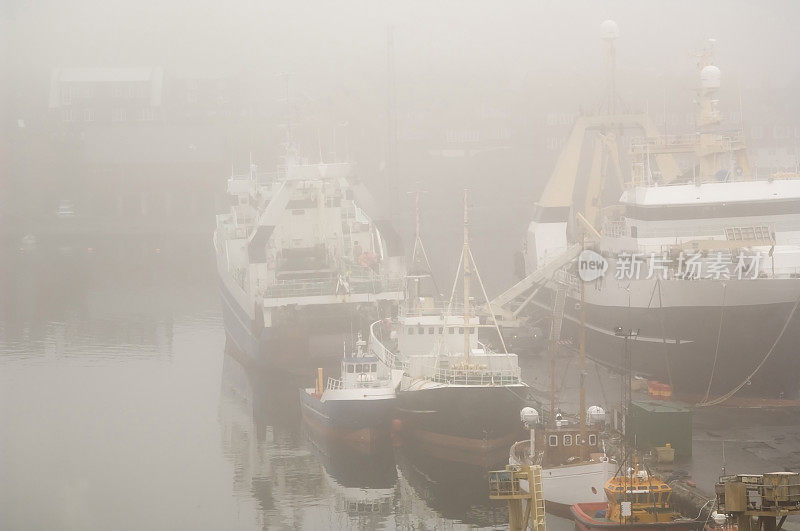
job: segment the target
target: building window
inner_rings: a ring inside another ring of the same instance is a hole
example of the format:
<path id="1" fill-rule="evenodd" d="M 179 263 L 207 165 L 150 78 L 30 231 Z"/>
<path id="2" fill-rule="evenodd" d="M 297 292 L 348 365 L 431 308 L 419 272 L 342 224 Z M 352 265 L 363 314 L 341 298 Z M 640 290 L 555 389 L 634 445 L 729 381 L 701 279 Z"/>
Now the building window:
<path id="1" fill-rule="evenodd" d="M 347 364 L 347 373 L 354 373 L 354 365 L 352 364 Z"/>
<path id="2" fill-rule="evenodd" d="M 464 329 L 463 327 L 459 327 L 459 334 L 462 335 L 464 334 Z"/>
<path id="3" fill-rule="evenodd" d="M 420 326 L 419 325 L 417 332 L 419 333 L 417 334 L 423 335 L 425 332 L 424 327 Z"/>
<path id="4" fill-rule="evenodd" d="M 72 102 L 72 92 L 71 87 L 62 84 L 60 93 L 61 99 L 61 105 L 70 105 Z"/>
<path id="5" fill-rule="evenodd" d="M 94 120 L 94 113 L 93 109 L 85 109 L 83 112 L 83 118 L 85 122 L 93 122 Z"/>
<path id="6" fill-rule="evenodd" d="M 448 330 L 449 330 L 449 334 L 454 334 L 455 332 L 455 328 L 453 327 L 449 327 Z"/>
<path id="7" fill-rule="evenodd" d="M 116 108 L 112 110 L 112 122 L 125 122 L 127 117 L 126 116 L 126 110 L 123 108 Z"/>
<path id="8" fill-rule="evenodd" d="M 597 435 L 595 434 L 590 434 L 588 438 L 589 440 L 589 445 L 592 446 L 596 446 L 597 444 Z"/>
<path id="9" fill-rule="evenodd" d="M 428 332 L 428 334 L 432 335 L 435 334 L 435 328 L 433 327 L 429 327 Z"/>
<path id="10" fill-rule="evenodd" d="M 155 110 L 151 107 L 144 107 L 140 109 L 139 116 L 141 121 L 154 121 L 155 117 Z"/>
<path id="11" fill-rule="evenodd" d="M 62 122 L 73 122 L 77 121 L 77 111 L 72 108 L 67 108 L 62 110 Z"/>
<path id="12" fill-rule="evenodd" d="M 572 446 L 572 441 L 573 443 L 572 437 L 573 436 L 569 434 L 565 434 L 563 437 L 563 445 L 566 446 Z"/>
<path id="13" fill-rule="evenodd" d="M 549 446 L 554 447 L 558 446 L 558 436 L 556 435 L 550 435 L 549 438 Z"/>
<path id="14" fill-rule="evenodd" d="M 444 327 L 439 327 L 439 331 L 438 329 L 439 334 L 442 334 L 444 330 Z"/>
<path id="15" fill-rule="evenodd" d="M 414 327 L 408 327 L 407 334 L 410 335 L 414 335 Z"/>

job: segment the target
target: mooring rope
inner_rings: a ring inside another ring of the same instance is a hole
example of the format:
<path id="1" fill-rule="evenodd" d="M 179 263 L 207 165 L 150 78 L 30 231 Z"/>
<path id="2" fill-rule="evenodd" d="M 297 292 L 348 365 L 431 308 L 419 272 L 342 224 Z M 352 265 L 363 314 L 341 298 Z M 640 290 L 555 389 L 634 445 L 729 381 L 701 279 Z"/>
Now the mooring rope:
<path id="1" fill-rule="evenodd" d="M 704 401 L 696 405 L 704 407 L 721 404 L 729 399 L 750 381 L 762 367 L 770 357 L 779 343 L 792 320 L 800 303 L 800 297 L 798 297 L 790 313 L 779 334 L 773 343 L 771 347 L 759 364 L 755 368 L 743 381 L 727 393 L 711 401 Z"/>
<path id="2" fill-rule="evenodd" d="M 702 402 L 704 403 L 708 401 L 710 390 L 712 385 L 718 358 L 719 348 L 721 340 L 721 334 L 723 323 L 725 304 L 727 285 L 727 283 L 723 283 L 723 288 L 722 303 L 720 311 L 720 320 L 719 322 L 717 339 L 716 343 L 714 360 L 710 377 L 706 393 Z"/>

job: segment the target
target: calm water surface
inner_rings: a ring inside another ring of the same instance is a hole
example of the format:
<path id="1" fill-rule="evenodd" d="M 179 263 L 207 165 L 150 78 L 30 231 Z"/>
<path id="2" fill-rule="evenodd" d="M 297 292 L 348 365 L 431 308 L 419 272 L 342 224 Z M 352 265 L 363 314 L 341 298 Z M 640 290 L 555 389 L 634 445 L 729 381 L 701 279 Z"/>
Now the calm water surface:
<path id="1" fill-rule="evenodd" d="M 467 467 L 452 465 L 400 448 L 367 458 L 311 438 L 304 429 L 297 405 L 297 388 L 312 382 L 253 373 L 242 367 L 226 349 L 210 246 L 204 241 L 188 246 L 159 241 L 96 242 L 42 245 L 24 252 L 15 248 L 3 250 L 2 278 L 4 298 L 0 323 L 0 526 L 4 529 L 106 529 L 425 528 L 502 527 L 508 522 L 504 505 L 488 502 L 484 475 Z M 550 529 L 567 531 L 572 524 L 551 518 Z"/>

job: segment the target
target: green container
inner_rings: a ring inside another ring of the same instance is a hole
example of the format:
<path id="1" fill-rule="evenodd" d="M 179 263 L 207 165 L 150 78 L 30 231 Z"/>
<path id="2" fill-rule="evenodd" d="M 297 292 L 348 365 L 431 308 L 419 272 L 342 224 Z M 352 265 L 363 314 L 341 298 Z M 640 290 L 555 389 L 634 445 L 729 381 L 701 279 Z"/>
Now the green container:
<path id="1" fill-rule="evenodd" d="M 627 436 L 630 441 L 634 441 L 639 450 L 645 451 L 664 446 L 668 443 L 674 448 L 676 457 L 685 458 L 692 456 L 692 410 L 674 401 L 653 401 L 638 401 L 632 402 L 626 425 Z"/>

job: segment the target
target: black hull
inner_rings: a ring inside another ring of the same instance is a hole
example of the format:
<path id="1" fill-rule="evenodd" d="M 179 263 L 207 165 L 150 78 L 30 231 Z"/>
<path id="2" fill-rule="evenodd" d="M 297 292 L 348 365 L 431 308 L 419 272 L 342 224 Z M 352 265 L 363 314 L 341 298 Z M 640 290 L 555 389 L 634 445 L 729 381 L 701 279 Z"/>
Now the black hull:
<path id="1" fill-rule="evenodd" d="M 458 387 L 456 386 L 398 392 L 396 413 L 400 422 L 403 440 L 410 439 L 416 445 L 445 460 L 489 465 L 506 462 L 509 446 L 522 435 L 518 412 L 525 405 L 527 390 L 524 386 L 514 387 Z"/>
<path id="2" fill-rule="evenodd" d="M 655 341 L 629 339 L 631 366 L 634 371 L 672 385 L 676 392 L 690 399 L 703 400 L 711 381 L 709 399 L 728 393 L 743 382 L 765 358 L 791 313 L 793 303 L 725 307 L 720 334 L 720 307 L 633 308 L 586 305 L 587 332 L 586 337 L 587 355 L 613 368 L 623 367 L 624 339 L 612 334 L 616 327 L 638 331 L 641 338 L 660 338 Z M 771 354 L 737 395 L 798 399 L 800 372 L 800 310 L 789 323 L 783 336 Z M 574 347 L 578 346 L 578 300 L 568 298 L 561 336 L 562 340 L 571 340 Z M 550 293 L 543 289 L 537 299 L 541 305 L 552 305 Z"/>

